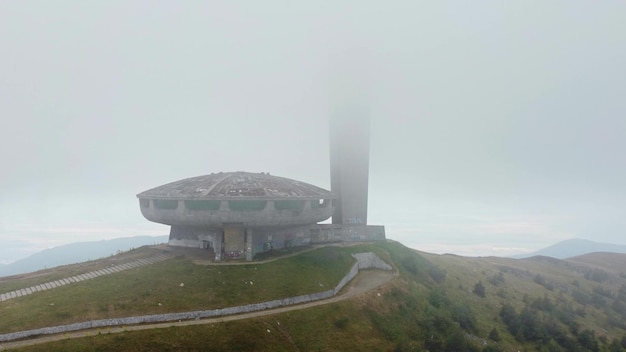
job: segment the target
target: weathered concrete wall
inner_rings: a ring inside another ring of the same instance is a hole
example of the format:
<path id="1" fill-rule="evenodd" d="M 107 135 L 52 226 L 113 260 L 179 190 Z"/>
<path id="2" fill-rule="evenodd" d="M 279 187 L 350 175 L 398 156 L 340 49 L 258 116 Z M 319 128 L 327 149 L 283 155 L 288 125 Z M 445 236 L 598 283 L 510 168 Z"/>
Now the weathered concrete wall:
<path id="1" fill-rule="evenodd" d="M 215 248 L 217 243 L 221 243 L 221 240 L 223 229 L 219 228 L 202 228 L 186 226 L 172 226 L 170 230 L 169 245 L 175 246 L 190 247 L 203 248 L 203 241 L 207 241 L 209 243 Z"/>
<path id="2" fill-rule="evenodd" d="M 310 226 L 311 230 L 310 231 L 311 243 L 320 243 L 336 241 L 377 241 L 386 239 L 385 231 L 385 227 L 380 225 L 360 225 L 338 224 L 315 224 Z"/>
<path id="3" fill-rule="evenodd" d="M 312 224 L 311 224 L 305 225 L 270 227 L 246 227 L 246 231 L 250 231 L 252 235 L 252 242 L 249 247 L 253 253 L 258 253 L 273 249 L 280 249 L 285 247 L 343 241 L 347 242 L 356 241 L 374 241 L 385 240 L 385 226 L 369 225 L 365 226 L 361 225 Z M 205 228 L 186 226 L 172 226 L 170 232 L 169 245 L 177 246 L 203 248 L 203 241 L 213 242 L 213 248 L 218 248 L 222 237 L 223 228 Z"/>
<path id="4" fill-rule="evenodd" d="M 166 322 L 184 320 L 202 319 L 258 311 L 319 300 L 329 298 L 335 295 L 351 280 L 358 274 L 359 269 L 376 268 L 386 270 L 392 270 L 390 266 L 372 252 L 353 254 L 357 261 L 334 289 L 321 292 L 252 304 L 217 309 L 153 315 L 149 315 L 110 319 L 106 319 L 35 329 L 4 334 L 0 334 L 0 342 L 4 342 L 41 335 L 64 333 L 87 329 L 140 324 Z"/>
<path id="5" fill-rule="evenodd" d="M 392 270 L 392 267 L 375 254 L 371 252 L 367 252 L 363 253 L 358 253 L 351 255 L 356 258 L 360 269 L 375 268 L 383 270 Z"/>
<path id="6" fill-rule="evenodd" d="M 327 291 L 264 302 L 218 309 L 154 315 L 149 315 L 91 321 L 29 330 L 5 334 L 0 335 L 0 341 L 3 342 L 40 335 L 64 333 L 81 330 L 116 326 L 133 325 L 147 323 L 154 323 L 184 320 L 202 319 L 265 310 L 290 305 L 299 304 L 329 298 L 335 294 L 335 290 L 327 290 Z"/>
<path id="7" fill-rule="evenodd" d="M 352 267 L 349 272 L 345 275 L 333 291 L 334 296 L 335 295 L 349 282 L 358 274 L 359 268 L 359 264 L 357 261 Z"/>

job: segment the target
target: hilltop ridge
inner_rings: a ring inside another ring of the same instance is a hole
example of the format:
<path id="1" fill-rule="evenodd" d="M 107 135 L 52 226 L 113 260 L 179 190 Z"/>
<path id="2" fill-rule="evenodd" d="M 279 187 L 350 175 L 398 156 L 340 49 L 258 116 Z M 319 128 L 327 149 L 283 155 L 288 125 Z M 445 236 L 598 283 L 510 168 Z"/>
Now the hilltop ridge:
<path id="1" fill-rule="evenodd" d="M 626 245 L 621 245 L 608 243 L 604 243 L 578 238 L 562 241 L 534 252 L 512 256 L 512 258 L 520 259 L 535 256 L 546 256 L 560 259 L 564 259 L 582 255 L 595 252 L 626 253 Z"/>
<path id="2" fill-rule="evenodd" d="M 123 251 L 151 244 L 166 243 L 169 236 L 134 236 L 132 237 L 124 237 L 106 240 L 72 243 L 51 248 L 38 252 L 9 264 L 0 265 L 0 277 L 21 274 L 35 271 L 47 268 L 53 268 L 58 266 L 78 263 L 90 260 L 94 260 L 113 255 Z"/>
<path id="3" fill-rule="evenodd" d="M 147 267 L 92 280 L 83 286 L 67 287 L 55 295 L 24 297 L 0 305 L 3 310 L 0 332 L 49 321 L 56 323 L 86 316 L 125 316 L 160 311 L 180 311 L 194 307 L 226 306 L 320 290 L 335 284 L 351 264 L 350 253 L 371 251 L 393 266 L 399 275 L 383 287 L 340 302 L 235 321 L 201 325 L 179 326 L 155 330 L 107 332 L 90 337 L 70 339 L 21 349 L 25 351 L 63 350 L 136 351 L 205 350 L 209 348 L 217 350 L 383 350 L 478 351 L 541 350 L 547 347 L 552 351 L 626 351 L 626 255 L 597 253 L 564 260 L 548 257 L 518 259 L 491 257 L 471 258 L 452 255 L 438 255 L 413 250 L 392 241 L 377 243 L 323 247 L 269 262 L 238 265 L 200 265 L 182 256 Z M 123 254 L 129 256 L 151 255 L 161 250 L 147 247 Z M 24 310 L 37 313 L 37 323 L 19 313 Z M 16 282 L 0 283 L 0 290 Z"/>

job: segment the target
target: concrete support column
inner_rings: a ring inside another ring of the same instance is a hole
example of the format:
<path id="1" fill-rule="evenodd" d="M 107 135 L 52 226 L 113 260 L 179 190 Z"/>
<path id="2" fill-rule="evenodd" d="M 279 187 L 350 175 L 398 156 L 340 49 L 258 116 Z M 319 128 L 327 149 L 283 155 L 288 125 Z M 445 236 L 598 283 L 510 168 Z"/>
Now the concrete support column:
<path id="1" fill-rule="evenodd" d="M 252 261 L 254 256 L 253 249 L 253 231 L 250 229 L 246 229 L 246 260 L 248 261 Z"/>
<path id="2" fill-rule="evenodd" d="M 214 245 L 215 257 L 215 261 L 218 262 L 222 261 L 222 248 L 223 250 L 222 235 L 218 234 L 214 236 Z"/>

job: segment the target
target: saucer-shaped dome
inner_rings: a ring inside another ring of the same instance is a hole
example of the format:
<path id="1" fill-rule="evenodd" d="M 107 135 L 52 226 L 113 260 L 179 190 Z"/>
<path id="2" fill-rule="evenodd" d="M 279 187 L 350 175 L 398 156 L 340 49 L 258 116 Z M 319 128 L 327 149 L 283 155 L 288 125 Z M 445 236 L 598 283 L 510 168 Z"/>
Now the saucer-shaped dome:
<path id="1" fill-rule="evenodd" d="M 231 172 L 227 173 L 217 173 L 180 180 L 157 187 L 138 194 L 142 213 L 148 220 L 169 225 L 206 227 L 220 227 L 230 224 L 249 227 L 260 226 L 289 226 L 315 223 L 327 219 L 332 215 L 335 196 L 327 190 L 299 181 L 270 175 L 266 173 Z"/>
<path id="2" fill-rule="evenodd" d="M 282 177 L 272 176 L 267 173 L 229 172 L 224 173 L 220 172 L 212 174 L 184 179 L 163 185 L 138 194 L 138 198 L 156 199 L 160 198 L 169 199 L 238 199 L 243 198 L 268 199 L 296 198 L 301 199 L 329 199 L 334 198 L 331 192 L 310 184 Z"/>

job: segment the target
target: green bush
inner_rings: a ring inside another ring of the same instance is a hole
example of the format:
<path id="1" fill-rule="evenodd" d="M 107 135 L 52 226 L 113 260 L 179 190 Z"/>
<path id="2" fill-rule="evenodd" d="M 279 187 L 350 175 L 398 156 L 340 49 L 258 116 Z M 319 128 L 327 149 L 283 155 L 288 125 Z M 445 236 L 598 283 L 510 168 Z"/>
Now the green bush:
<path id="1" fill-rule="evenodd" d="M 475 285 L 473 290 L 472 292 L 480 297 L 486 297 L 485 288 L 482 282 L 480 281 L 478 281 Z"/>
<path id="2" fill-rule="evenodd" d="M 490 331 L 489 335 L 489 338 L 492 340 L 497 342 L 501 340 L 501 338 L 497 329 L 495 327 Z"/>

